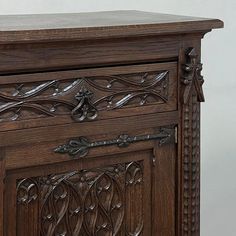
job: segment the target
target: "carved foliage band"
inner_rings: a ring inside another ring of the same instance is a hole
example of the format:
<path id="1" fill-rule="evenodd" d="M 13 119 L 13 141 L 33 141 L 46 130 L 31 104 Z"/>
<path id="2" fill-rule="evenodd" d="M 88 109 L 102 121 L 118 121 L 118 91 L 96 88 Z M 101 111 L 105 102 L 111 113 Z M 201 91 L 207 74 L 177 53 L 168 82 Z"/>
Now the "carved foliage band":
<path id="1" fill-rule="evenodd" d="M 144 135 L 136 136 L 130 136 L 125 134 L 121 135 L 117 138 L 111 140 L 107 140 L 91 142 L 88 139 L 84 137 L 80 137 L 77 139 L 71 140 L 66 144 L 59 146 L 54 150 L 56 153 L 67 154 L 73 157 L 83 157 L 87 155 L 89 151 L 89 149 L 99 147 L 105 146 L 116 145 L 120 147 L 126 147 L 130 145 L 132 143 L 143 141 L 154 140 L 159 140 L 159 144 L 161 145 L 168 141 L 172 135 L 174 130 L 165 128 L 161 128 L 159 133 L 155 134 Z"/>
<path id="2" fill-rule="evenodd" d="M 51 175 L 20 180 L 17 187 L 17 214 L 21 216 L 28 211 L 33 210 L 35 203 L 41 218 L 38 222 L 40 222 L 39 231 L 41 236 L 64 235 L 81 235 L 85 236 L 98 235 L 110 235 L 115 236 L 120 235 L 121 231 L 127 233 L 124 235 L 133 235 L 140 236 L 143 231 L 143 204 L 142 200 L 143 190 L 143 163 L 140 161 L 121 164 L 94 169 L 77 171 L 56 175 Z M 129 220 L 134 212 L 136 217 L 132 217 L 132 222 Z M 134 199 L 130 199 L 130 196 L 138 196 Z"/>
<path id="3" fill-rule="evenodd" d="M 188 53 L 187 54 L 186 63 L 182 65 L 183 71 L 182 81 L 185 86 L 183 93 L 183 101 L 186 105 L 191 95 L 191 92 L 193 88 L 196 90 L 197 96 L 199 102 L 204 102 L 204 96 L 202 88 L 202 86 L 204 82 L 203 78 L 201 75 L 202 68 L 202 64 L 197 61 L 198 60 L 198 56 L 196 52 L 195 48 L 190 48 Z"/>
<path id="4" fill-rule="evenodd" d="M 28 83 L 17 85 L 14 89 L 13 85 L 7 85 L 0 90 L 0 121 L 11 120 L 27 119 L 27 117 L 33 118 L 42 116 L 47 117 L 52 117 L 62 115 L 70 115 L 75 121 L 80 122 L 86 120 L 94 120 L 98 115 L 98 111 L 118 109 L 123 107 L 135 105 L 141 106 L 150 103 L 165 103 L 168 99 L 168 70 L 161 72 L 154 72 L 122 75 L 100 76 L 84 78 L 77 78 L 59 81 L 54 80 L 43 83 Z"/>

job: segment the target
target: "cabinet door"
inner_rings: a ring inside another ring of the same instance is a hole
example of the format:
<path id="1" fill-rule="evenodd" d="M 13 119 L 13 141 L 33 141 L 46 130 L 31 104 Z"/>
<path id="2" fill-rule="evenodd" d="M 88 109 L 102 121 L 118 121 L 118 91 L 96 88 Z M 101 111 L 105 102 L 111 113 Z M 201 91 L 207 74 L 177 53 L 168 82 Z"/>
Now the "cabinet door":
<path id="1" fill-rule="evenodd" d="M 147 146 L 143 145 L 143 150 L 135 151 L 128 148 L 126 153 L 117 153 L 112 155 L 86 158 L 42 166 L 9 170 L 6 177 L 5 206 L 5 236 L 110 236 L 158 236 L 175 236 L 175 143 L 171 142 L 161 146 L 155 141 L 149 141 Z"/>

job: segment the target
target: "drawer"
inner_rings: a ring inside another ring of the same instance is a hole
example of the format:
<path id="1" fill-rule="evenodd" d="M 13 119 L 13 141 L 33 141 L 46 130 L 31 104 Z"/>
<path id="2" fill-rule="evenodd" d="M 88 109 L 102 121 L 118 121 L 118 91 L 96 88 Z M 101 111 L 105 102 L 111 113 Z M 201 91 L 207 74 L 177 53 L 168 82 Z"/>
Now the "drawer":
<path id="1" fill-rule="evenodd" d="M 0 76 L 0 127 L 2 131 L 63 124 L 88 122 L 113 118 L 162 112 L 173 111 L 177 110 L 177 62 L 170 62 L 168 63 L 161 63 L 113 67 L 63 71 L 27 74 Z"/>

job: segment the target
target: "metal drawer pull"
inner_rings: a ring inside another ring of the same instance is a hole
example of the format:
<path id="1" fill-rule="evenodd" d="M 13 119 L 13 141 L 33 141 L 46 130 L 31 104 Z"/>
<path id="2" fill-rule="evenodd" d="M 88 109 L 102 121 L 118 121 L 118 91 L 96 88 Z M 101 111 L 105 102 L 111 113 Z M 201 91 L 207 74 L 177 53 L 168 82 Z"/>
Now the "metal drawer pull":
<path id="1" fill-rule="evenodd" d="M 99 141 L 91 142 L 86 138 L 84 137 L 80 137 L 76 139 L 72 140 L 70 140 L 67 144 L 59 146 L 55 148 L 54 152 L 63 154 L 67 154 L 73 157 L 77 156 L 78 157 L 85 157 L 88 153 L 90 148 L 100 147 L 105 146 L 117 145 L 119 147 L 126 147 L 130 145 L 132 143 L 143 141 L 155 140 L 159 140 L 159 145 L 161 145 L 167 142 L 173 134 L 174 133 L 174 129 L 161 128 L 159 132 L 160 133 L 154 134 L 143 135 L 137 136 L 130 136 L 126 134 L 123 134 L 119 136 L 115 139 Z"/>

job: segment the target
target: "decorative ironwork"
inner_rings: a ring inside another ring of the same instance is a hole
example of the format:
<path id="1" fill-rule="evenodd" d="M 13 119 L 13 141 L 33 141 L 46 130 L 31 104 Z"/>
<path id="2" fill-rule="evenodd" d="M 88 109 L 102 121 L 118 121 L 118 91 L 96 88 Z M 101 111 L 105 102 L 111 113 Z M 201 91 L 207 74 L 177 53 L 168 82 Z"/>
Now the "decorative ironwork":
<path id="1" fill-rule="evenodd" d="M 116 145 L 119 147 L 126 147 L 130 145 L 132 143 L 143 141 L 154 140 L 159 140 L 159 145 L 161 145 L 168 141 L 172 135 L 174 130 L 165 128 L 161 128 L 159 133 L 157 134 L 152 134 L 136 136 L 130 136 L 126 134 L 123 134 L 116 138 L 111 140 L 107 140 L 91 142 L 86 138 L 84 137 L 80 137 L 76 139 L 72 140 L 70 140 L 67 144 L 59 146 L 53 151 L 57 152 L 55 153 L 68 154 L 73 157 L 84 157 L 88 155 L 89 149 L 99 147 L 105 146 Z"/>
<path id="2" fill-rule="evenodd" d="M 198 56 L 196 52 L 195 48 L 190 48 L 189 52 L 187 55 L 187 63 L 182 65 L 183 71 L 182 81 L 185 86 L 185 88 L 183 94 L 183 101 L 185 105 L 188 102 L 191 95 L 191 92 L 193 88 L 194 87 L 197 93 L 198 100 L 199 102 L 203 102 L 205 101 L 203 92 L 202 87 L 202 86 L 204 82 L 203 76 L 201 76 L 202 66 L 202 64 L 197 62 Z"/>
<path id="3" fill-rule="evenodd" d="M 71 115 L 74 120 L 80 122 L 86 120 L 93 120 L 97 117 L 98 113 L 97 109 L 92 103 L 91 99 L 93 95 L 93 93 L 84 88 L 82 88 L 80 92 L 75 96 L 76 100 L 79 102 L 77 106 L 72 110 Z"/>

